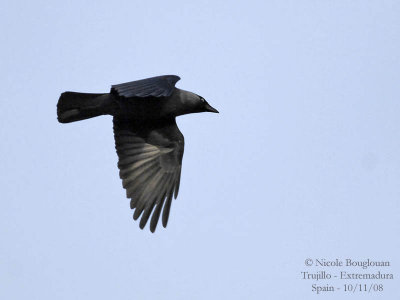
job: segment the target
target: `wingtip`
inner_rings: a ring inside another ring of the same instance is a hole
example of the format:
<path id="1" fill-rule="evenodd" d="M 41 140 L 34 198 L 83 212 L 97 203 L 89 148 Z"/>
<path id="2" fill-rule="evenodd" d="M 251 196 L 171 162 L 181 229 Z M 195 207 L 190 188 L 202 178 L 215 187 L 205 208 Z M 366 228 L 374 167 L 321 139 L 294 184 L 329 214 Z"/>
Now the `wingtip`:
<path id="1" fill-rule="evenodd" d="M 136 214 L 137 209 L 136 207 L 135 212 L 133 215 L 133 218 L 135 221 L 141 216 Z"/>

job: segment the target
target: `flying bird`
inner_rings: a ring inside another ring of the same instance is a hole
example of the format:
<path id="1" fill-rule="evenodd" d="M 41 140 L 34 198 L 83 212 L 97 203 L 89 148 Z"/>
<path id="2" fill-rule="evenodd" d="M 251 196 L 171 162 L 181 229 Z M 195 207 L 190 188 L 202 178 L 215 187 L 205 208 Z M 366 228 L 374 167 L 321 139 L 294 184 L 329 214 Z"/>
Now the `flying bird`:
<path id="1" fill-rule="evenodd" d="M 168 222 L 172 198 L 178 195 L 184 149 L 184 137 L 177 126 L 175 117 L 186 114 L 204 112 L 210 112 L 219 113 L 216 109 L 210 106 L 204 98 L 194 93 L 174 87 L 180 77 L 173 75 L 164 75 L 120 84 L 112 85 L 110 92 L 97 94 L 90 93 L 66 92 L 62 93 L 57 103 L 57 114 L 59 123 L 66 123 L 78 121 L 103 115 L 112 115 L 116 151 L 118 156 L 118 165 L 120 177 L 127 196 L 130 200 L 130 207 L 134 210 L 133 219 L 137 220 L 141 215 L 139 226 L 143 230 L 151 215 L 150 226 L 151 233 L 155 230 L 162 211 L 162 223 L 165 228 Z"/>

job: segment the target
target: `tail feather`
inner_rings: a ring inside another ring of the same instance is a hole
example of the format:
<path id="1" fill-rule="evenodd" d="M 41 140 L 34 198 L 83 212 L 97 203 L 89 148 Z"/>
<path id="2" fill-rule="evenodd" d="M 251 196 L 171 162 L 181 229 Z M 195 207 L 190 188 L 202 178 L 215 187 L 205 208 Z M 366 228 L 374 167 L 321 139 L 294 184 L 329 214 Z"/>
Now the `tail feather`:
<path id="1" fill-rule="evenodd" d="M 76 93 L 78 92 L 63 92 L 60 97 L 57 106 L 57 111 L 58 121 L 61 123 L 67 123 L 86 119 L 98 116 L 109 113 L 107 110 L 108 106 L 107 104 L 110 102 L 110 94 Z"/>

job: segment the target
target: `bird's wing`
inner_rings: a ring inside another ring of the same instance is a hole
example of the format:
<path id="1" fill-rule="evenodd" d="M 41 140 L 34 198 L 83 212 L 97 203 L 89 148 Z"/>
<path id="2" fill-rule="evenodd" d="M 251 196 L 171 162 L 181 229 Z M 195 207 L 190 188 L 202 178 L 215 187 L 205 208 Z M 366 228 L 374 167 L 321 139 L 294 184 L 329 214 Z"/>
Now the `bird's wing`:
<path id="1" fill-rule="evenodd" d="M 127 197 L 131 199 L 130 205 L 132 209 L 135 209 L 133 216 L 134 220 L 137 220 L 143 212 L 139 227 L 143 230 L 154 208 L 150 223 L 150 229 L 153 233 L 156 228 L 161 211 L 163 206 L 162 224 L 165 228 L 168 221 L 170 208 L 173 195 L 177 198 L 179 188 L 182 160 L 184 149 L 184 138 L 177 126 L 174 118 L 162 121 L 154 121 L 146 123 L 138 123 L 132 120 L 121 119 L 114 116 L 114 134 L 117 152 L 119 159 L 118 166 L 120 170 L 120 177 L 123 182 L 123 187 L 126 189 Z"/>
<path id="2" fill-rule="evenodd" d="M 115 93 L 120 96 L 127 97 L 151 97 L 149 96 L 158 97 L 166 97 L 171 95 L 174 89 L 176 82 L 180 80 L 180 77 L 175 75 L 166 75 L 162 76 L 159 76 L 146 79 L 129 82 L 115 85 L 112 84 L 111 93 Z"/>

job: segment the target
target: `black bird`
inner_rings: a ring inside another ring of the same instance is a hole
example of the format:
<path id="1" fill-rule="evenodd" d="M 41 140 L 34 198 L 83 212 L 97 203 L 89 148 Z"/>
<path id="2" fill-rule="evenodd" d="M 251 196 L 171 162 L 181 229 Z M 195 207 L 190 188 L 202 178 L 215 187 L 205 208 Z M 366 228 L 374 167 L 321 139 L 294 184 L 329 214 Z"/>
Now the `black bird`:
<path id="1" fill-rule="evenodd" d="M 115 145 L 119 160 L 118 165 L 123 186 L 126 190 L 127 197 L 131 199 L 130 204 L 131 209 L 135 209 L 133 216 L 135 221 L 143 214 L 140 221 L 140 229 L 144 228 L 152 212 L 153 212 L 150 223 L 150 230 L 154 233 L 163 207 L 162 221 L 163 227 L 167 226 L 172 199 L 178 195 L 184 146 L 184 138 L 177 125 L 175 119 L 178 116 L 191 113 L 206 112 L 219 113 L 216 109 L 210 106 L 204 98 L 194 93 L 176 88 L 175 84 L 181 78 L 174 75 L 165 75 L 111 86 L 110 93 L 98 94 L 88 93 L 66 92 L 62 93 L 58 101 L 57 108 L 58 122 L 63 123 L 74 122 L 102 115 L 113 115 Z"/>

